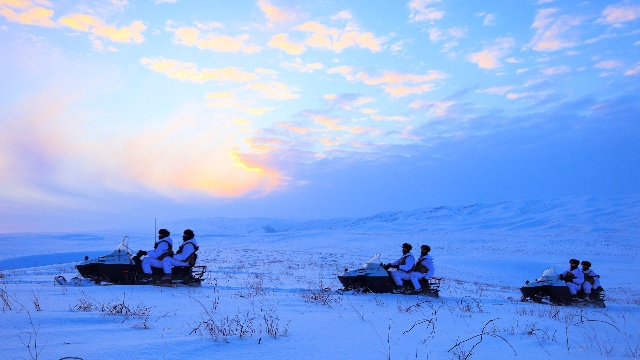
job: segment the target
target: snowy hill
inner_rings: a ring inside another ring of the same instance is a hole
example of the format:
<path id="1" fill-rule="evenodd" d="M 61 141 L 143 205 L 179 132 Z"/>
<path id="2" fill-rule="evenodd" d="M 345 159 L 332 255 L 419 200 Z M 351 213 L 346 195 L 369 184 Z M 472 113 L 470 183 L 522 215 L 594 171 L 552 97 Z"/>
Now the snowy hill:
<path id="1" fill-rule="evenodd" d="M 263 233 L 321 230 L 376 230 L 429 232 L 434 231 L 461 231 L 497 229 L 508 231 L 558 232 L 579 227 L 583 230 L 595 232 L 640 229 L 640 195 L 605 198 L 587 197 L 574 197 L 562 199 L 518 201 L 508 201 L 491 204 L 476 204 L 456 206 L 441 206 L 404 211 L 386 212 L 360 218 L 344 218 L 302 221 L 281 220 L 262 218 L 239 219 L 235 218 L 186 219 L 166 223 L 166 227 L 177 228 L 188 227 L 201 229 L 205 232 L 222 233 Z"/>
<path id="2" fill-rule="evenodd" d="M 208 358 L 241 357 L 266 359 L 295 358 L 405 359 L 412 358 L 464 359 L 505 358 L 529 359 L 640 358 L 640 274 L 636 271 L 640 250 L 640 195 L 614 198 L 581 197 L 437 207 L 381 213 L 362 218 L 301 221 L 266 219 L 201 218 L 157 223 L 171 230 L 175 243 L 179 243 L 182 229 L 193 228 L 200 245 L 199 264 L 209 267 L 203 285 L 198 288 L 165 288 L 150 286 L 101 286 L 83 280 L 63 287 L 52 281 L 58 274 L 69 280 L 78 274 L 73 266 L 86 255 L 96 256 L 108 253 L 127 235 L 132 250 L 151 248 L 156 229 L 112 229 L 93 233 L 43 234 L 0 234 L 0 304 L 3 314 L 0 333 L 7 340 L 0 347 L 0 358 L 61 358 L 71 356 L 87 359 L 179 359 L 186 353 Z M 440 299 L 408 295 L 340 293 L 337 277 L 347 268 L 357 268 L 378 252 L 384 262 L 398 259 L 402 242 L 431 245 L 437 276 L 444 278 Z M 589 260 L 600 275 L 607 294 L 607 309 L 555 307 L 520 302 L 519 287 L 551 266 L 559 272 L 565 269 L 569 258 Z"/>

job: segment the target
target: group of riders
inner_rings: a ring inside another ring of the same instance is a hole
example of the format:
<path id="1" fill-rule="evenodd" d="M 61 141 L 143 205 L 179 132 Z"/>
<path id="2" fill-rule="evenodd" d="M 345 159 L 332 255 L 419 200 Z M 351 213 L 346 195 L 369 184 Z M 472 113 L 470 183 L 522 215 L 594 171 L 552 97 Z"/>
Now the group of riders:
<path id="1" fill-rule="evenodd" d="M 153 250 L 146 251 L 142 250 L 138 251 L 136 256 L 140 258 L 144 256 L 141 261 L 141 269 L 143 273 L 139 276 L 139 280 L 144 282 L 153 280 L 153 268 L 163 268 L 164 275 L 158 282 L 171 282 L 172 266 L 187 266 L 192 265 L 199 247 L 195 239 L 194 232 L 190 229 L 183 230 L 183 242 L 179 247 L 177 251 L 173 252 L 173 241 L 170 236 L 170 232 L 166 229 L 160 229 L 158 232 L 158 239 L 155 243 Z"/>
<path id="2" fill-rule="evenodd" d="M 429 245 L 421 245 L 421 256 L 416 260 L 411 252 L 413 246 L 408 243 L 402 244 L 402 256 L 396 261 L 382 265 L 385 270 L 396 269 L 389 274 L 397 287 L 391 292 L 398 293 L 420 293 L 422 290 L 420 280 L 430 278 L 434 275 L 435 269 L 433 262 L 433 258 L 429 253 L 431 249 Z M 593 292 L 601 291 L 600 276 L 591 268 L 592 264 L 586 260 L 581 262 L 575 258 L 569 261 L 570 268 L 558 276 L 565 282 L 573 298 L 577 300 L 590 299 Z M 403 280 L 410 280 L 413 286 L 413 289 L 408 288 L 403 285 Z M 581 269 L 578 267 L 582 265 Z"/>
<path id="3" fill-rule="evenodd" d="M 402 245 L 402 256 L 397 260 L 391 263 L 383 264 L 383 269 L 388 270 L 393 267 L 396 271 L 390 272 L 391 277 L 396 285 L 398 287 L 391 292 L 396 293 L 419 293 L 423 291 L 420 281 L 422 279 L 428 279 L 434 275 L 435 269 L 433 262 L 433 258 L 429 253 L 431 249 L 429 245 L 421 245 L 421 256 L 416 260 L 411 252 L 413 246 L 407 242 Z M 403 284 L 403 280 L 410 280 L 413 285 L 413 290 L 406 288 Z"/>
<path id="4" fill-rule="evenodd" d="M 586 300 L 590 299 L 593 290 L 600 291 L 601 289 L 600 280 L 600 276 L 591 269 L 592 264 L 588 261 L 580 261 L 576 259 L 570 259 L 569 264 L 571 267 L 560 275 L 560 279 L 564 281 L 569 289 L 573 299 L 580 300 Z M 578 268 L 582 265 L 581 269 Z"/>
<path id="5" fill-rule="evenodd" d="M 155 243 L 154 249 L 148 251 L 140 250 L 136 257 L 141 258 L 141 269 L 143 273 L 140 277 L 142 281 L 151 281 L 153 268 L 162 268 L 164 275 L 159 282 L 171 282 L 172 266 L 187 266 L 192 265 L 199 247 L 195 239 L 194 232 L 190 229 L 183 230 L 183 242 L 174 253 L 173 248 L 173 242 L 167 229 L 159 229 L 158 234 L 158 239 Z M 393 293 L 418 293 L 422 292 L 421 279 L 429 279 L 434 275 L 435 269 L 433 258 L 429 253 L 431 249 L 429 245 L 422 245 L 420 257 L 416 260 L 411 251 L 413 246 L 408 243 L 402 243 L 402 256 L 393 262 L 382 265 L 385 270 L 394 269 L 398 270 L 390 272 L 391 277 L 397 287 Z M 600 276 L 591 269 L 591 263 L 587 261 L 581 261 L 571 258 L 569 262 L 570 268 L 560 275 L 560 279 L 565 282 L 573 298 L 578 299 L 582 298 L 589 299 L 593 290 L 601 289 L 600 284 Z M 407 288 L 402 284 L 405 279 L 411 281 L 413 289 Z"/>

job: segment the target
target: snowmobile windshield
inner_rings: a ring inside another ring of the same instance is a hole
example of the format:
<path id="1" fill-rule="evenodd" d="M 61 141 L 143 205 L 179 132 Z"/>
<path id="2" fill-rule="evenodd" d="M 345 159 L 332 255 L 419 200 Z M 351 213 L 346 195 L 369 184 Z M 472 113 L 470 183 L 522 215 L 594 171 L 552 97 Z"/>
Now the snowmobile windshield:
<path id="1" fill-rule="evenodd" d="M 547 268 L 537 280 L 539 282 L 552 281 L 556 281 L 559 279 L 559 275 L 556 273 L 554 268 Z"/>
<path id="2" fill-rule="evenodd" d="M 368 261 L 364 264 L 363 264 L 362 268 L 367 268 L 373 266 L 379 266 L 380 264 L 380 254 L 376 254 Z"/>
<path id="3" fill-rule="evenodd" d="M 125 236 L 121 243 L 116 247 L 112 253 L 116 253 L 121 254 L 125 253 L 131 255 L 133 254 L 128 246 L 128 236 Z"/>

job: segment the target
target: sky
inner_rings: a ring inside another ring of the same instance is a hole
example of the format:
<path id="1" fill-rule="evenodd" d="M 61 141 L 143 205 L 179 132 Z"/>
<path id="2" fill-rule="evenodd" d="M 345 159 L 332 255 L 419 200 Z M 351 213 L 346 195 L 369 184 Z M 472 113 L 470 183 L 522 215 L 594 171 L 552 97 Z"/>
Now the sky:
<path id="1" fill-rule="evenodd" d="M 0 0 L 0 232 L 62 231 L 122 227 L 190 217 L 266 217 L 304 219 L 355 216 L 433 206 L 586 195 L 609 196 L 640 193 L 640 1 L 502 1 L 480 2 L 436 0 L 384 1 L 299 1 L 277 0 L 239 1 L 84 1 Z"/>

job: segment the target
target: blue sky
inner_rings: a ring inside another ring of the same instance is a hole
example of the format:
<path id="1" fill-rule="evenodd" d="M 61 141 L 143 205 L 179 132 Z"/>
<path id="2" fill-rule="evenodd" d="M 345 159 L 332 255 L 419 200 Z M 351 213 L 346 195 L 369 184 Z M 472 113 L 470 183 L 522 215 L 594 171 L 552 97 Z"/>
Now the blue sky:
<path id="1" fill-rule="evenodd" d="M 132 225 L 176 218 L 222 216 L 246 217 L 323 218 L 367 215 L 380 211 L 510 200 L 586 195 L 605 196 L 640 192 L 640 104 L 637 90 L 640 77 L 640 1 L 498 1 L 484 2 L 419 0 L 386 2 L 372 1 L 86 1 L 0 0 L 0 225 L 0 232 L 73 230 Z"/>

